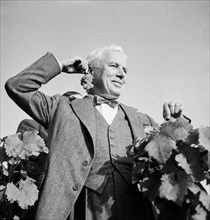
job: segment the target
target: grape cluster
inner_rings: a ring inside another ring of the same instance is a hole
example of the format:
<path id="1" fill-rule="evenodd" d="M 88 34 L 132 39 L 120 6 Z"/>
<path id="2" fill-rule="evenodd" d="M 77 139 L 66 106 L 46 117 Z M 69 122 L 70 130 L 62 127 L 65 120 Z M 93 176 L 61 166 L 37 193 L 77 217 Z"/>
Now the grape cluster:
<path id="1" fill-rule="evenodd" d="M 92 88 L 93 88 L 93 83 L 92 85 L 93 78 L 92 74 L 89 72 L 85 72 L 82 78 L 81 79 L 81 84 L 86 91 L 87 91 Z"/>

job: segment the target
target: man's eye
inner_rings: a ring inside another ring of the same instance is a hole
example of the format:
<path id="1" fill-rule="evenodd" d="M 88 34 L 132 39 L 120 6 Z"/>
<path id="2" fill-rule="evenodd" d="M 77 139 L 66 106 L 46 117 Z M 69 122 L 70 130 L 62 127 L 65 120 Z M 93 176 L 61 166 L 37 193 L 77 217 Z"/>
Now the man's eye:
<path id="1" fill-rule="evenodd" d="M 109 66 L 116 68 L 117 68 L 117 65 L 116 64 L 112 64 Z"/>
<path id="2" fill-rule="evenodd" d="M 127 73 L 127 69 L 125 68 L 123 68 L 124 73 Z"/>

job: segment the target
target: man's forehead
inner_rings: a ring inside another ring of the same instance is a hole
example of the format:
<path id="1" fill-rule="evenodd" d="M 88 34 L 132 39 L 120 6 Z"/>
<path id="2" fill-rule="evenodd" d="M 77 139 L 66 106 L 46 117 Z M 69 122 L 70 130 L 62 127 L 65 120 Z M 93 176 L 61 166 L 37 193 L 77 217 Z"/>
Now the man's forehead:
<path id="1" fill-rule="evenodd" d="M 114 62 L 123 63 L 124 66 L 126 63 L 126 58 L 125 56 L 122 52 L 113 50 L 108 50 L 104 52 L 102 58 L 105 62 Z"/>

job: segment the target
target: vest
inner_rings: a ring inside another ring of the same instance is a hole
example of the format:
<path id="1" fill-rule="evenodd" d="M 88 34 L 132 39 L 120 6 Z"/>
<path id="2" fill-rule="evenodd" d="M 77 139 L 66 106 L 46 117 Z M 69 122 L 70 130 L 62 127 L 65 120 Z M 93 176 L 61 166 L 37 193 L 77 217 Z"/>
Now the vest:
<path id="1" fill-rule="evenodd" d="M 102 193 L 113 171 L 116 170 L 122 175 L 132 189 L 134 188 L 131 177 L 132 167 L 133 162 L 131 157 L 127 157 L 127 147 L 133 143 L 133 139 L 129 123 L 127 119 L 123 110 L 119 107 L 118 112 L 110 126 L 109 125 L 97 109 L 95 109 L 96 121 L 96 128 L 97 132 L 96 139 L 95 154 L 94 161 L 90 172 L 86 181 L 85 186 L 95 191 L 100 194 Z"/>

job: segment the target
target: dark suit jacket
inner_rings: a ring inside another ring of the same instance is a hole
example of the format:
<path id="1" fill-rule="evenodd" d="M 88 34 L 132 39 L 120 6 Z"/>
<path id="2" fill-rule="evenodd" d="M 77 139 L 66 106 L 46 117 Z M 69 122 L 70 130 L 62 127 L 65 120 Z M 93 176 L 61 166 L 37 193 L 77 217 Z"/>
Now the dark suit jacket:
<path id="1" fill-rule="evenodd" d="M 96 134 L 94 107 L 90 98 L 86 97 L 79 99 L 70 100 L 66 97 L 58 95 L 50 97 L 45 95 L 38 90 L 41 86 L 49 81 L 54 77 L 60 73 L 60 68 L 56 59 L 52 54 L 48 53 L 16 76 L 9 79 L 6 83 L 5 87 L 9 95 L 22 109 L 43 126 L 47 128 L 49 132 L 47 145 L 50 149 L 49 158 L 49 168 L 40 198 L 37 215 L 37 219 L 59 219 L 59 220 L 67 218 L 84 185 L 93 163 Z M 133 137 L 145 137 L 143 126 L 155 124 L 151 118 L 141 113 L 139 113 L 133 108 L 121 104 L 130 124 Z M 88 165 L 85 164 L 84 161 L 88 161 Z"/>

